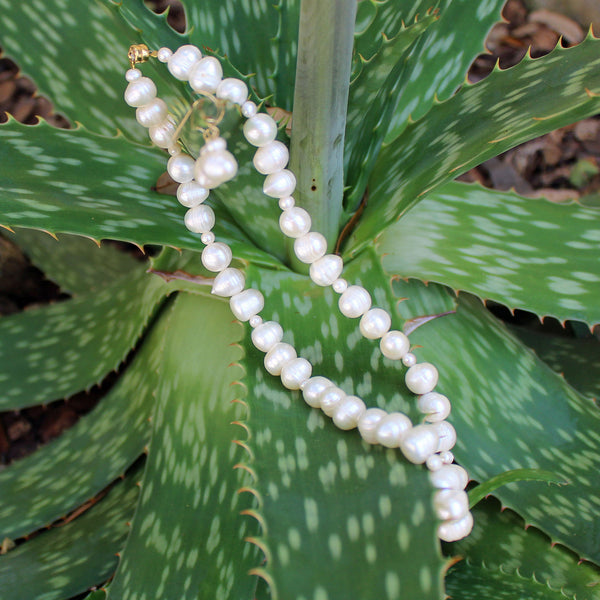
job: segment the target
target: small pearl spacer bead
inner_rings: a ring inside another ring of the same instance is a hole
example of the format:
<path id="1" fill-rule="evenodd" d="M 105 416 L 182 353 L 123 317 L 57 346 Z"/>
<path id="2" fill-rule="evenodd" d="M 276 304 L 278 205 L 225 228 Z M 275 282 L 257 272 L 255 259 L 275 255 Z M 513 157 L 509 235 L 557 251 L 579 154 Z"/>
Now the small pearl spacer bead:
<path id="1" fill-rule="evenodd" d="M 267 352 L 283 339 L 283 330 L 280 324 L 275 321 L 267 321 L 257 326 L 252 332 L 251 335 L 252 342 L 257 349 L 263 352 Z"/>
<path id="2" fill-rule="evenodd" d="M 269 174 L 265 179 L 263 186 L 263 193 L 268 196 L 274 198 L 280 198 L 292 195 L 296 186 L 296 179 L 293 173 L 286 168 L 275 173 Z"/>
<path id="3" fill-rule="evenodd" d="M 348 286 L 348 284 L 346 280 L 342 278 L 338 279 L 332 283 L 332 287 L 335 292 L 341 294 L 347 290 Z"/>
<path id="4" fill-rule="evenodd" d="M 439 374 L 435 366 L 430 363 L 420 363 L 414 365 L 409 368 L 405 376 L 406 387 L 415 394 L 425 394 L 432 391 L 438 383 Z"/>
<path id="5" fill-rule="evenodd" d="M 401 360 L 404 366 L 409 367 L 416 365 L 417 361 L 417 360 L 416 356 L 412 353 L 409 352 L 404 355 Z"/>
<path id="6" fill-rule="evenodd" d="M 389 448 L 395 448 L 400 447 L 402 440 L 412 429 L 412 424 L 409 418 L 402 413 L 394 412 L 387 415 L 380 420 L 376 429 L 376 438 L 378 443 Z"/>
<path id="7" fill-rule="evenodd" d="M 391 325 L 391 317 L 388 312 L 380 308 L 369 309 L 362 317 L 359 324 L 359 328 L 363 336 L 368 339 L 377 339 L 382 337 L 389 329 Z"/>
<path id="8" fill-rule="evenodd" d="M 230 247 L 226 244 L 222 242 L 217 242 L 210 245 L 206 246 L 202 252 L 201 259 L 202 263 L 207 270 L 214 272 L 219 272 L 228 267 L 232 259 L 232 252 Z"/>
<path id="9" fill-rule="evenodd" d="M 294 207 L 295 205 L 295 201 L 293 197 L 291 196 L 286 196 L 288 197 L 280 198 L 278 202 L 279 207 L 282 211 L 290 209 Z"/>
<path id="10" fill-rule="evenodd" d="M 377 433 L 377 428 L 382 419 L 386 417 L 387 415 L 386 411 L 378 408 L 369 408 L 361 416 L 358 422 L 359 433 L 364 441 L 370 444 L 378 444 Z"/>
<path id="11" fill-rule="evenodd" d="M 279 219 L 279 225 L 282 232 L 287 236 L 293 238 L 297 238 L 304 235 L 310 231 L 311 223 L 311 219 L 309 213 L 305 210 L 299 207 L 292 207 L 283 211 Z"/>
<path id="12" fill-rule="evenodd" d="M 457 435 L 454 427 L 448 421 L 442 420 L 444 421 L 437 422 L 433 424 L 437 431 L 439 438 L 438 452 L 443 452 L 450 451 L 456 443 L 457 439 Z"/>
<path id="13" fill-rule="evenodd" d="M 125 76 L 126 81 L 131 82 L 136 80 L 142 77 L 142 73 L 139 69 L 135 68 L 130 68 L 132 69 L 127 70 Z"/>
<path id="14" fill-rule="evenodd" d="M 249 324 L 252 328 L 256 328 L 257 327 L 263 323 L 263 318 L 258 315 L 254 315 L 248 320 Z"/>
<path id="15" fill-rule="evenodd" d="M 408 352 L 410 348 L 410 343 L 408 338 L 402 331 L 393 330 L 386 333 L 383 336 L 380 342 L 380 350 L 385 357 L 394 360 L 398 360 L 403 358 Z"/>
<path id="16" fill-rule="evenodd" d="M 447 521 L 439 525 L 438 530 L 438 536 L 442 541 L 451 542 L 457 541 L 467 536 L 472 531 L 474 522 L 472 514 L 469 511 L 462 519 Z"/>
<path id="17" fill-rule="evenodd" d="M 308 405 L 314 408 L 320 408 L 320 396 L 325 389 L 333 386 L 332 382 L 326 378 L 321 376 L 317 376 L 311 378 L 302 385 L 303 398 Z"/>
<path id="18" fill-rule="evenodd" d="M 443 421 L 450 414 L 451 408 L 451 404 L 447 397 L 436 392 L 429 392 L 420 396 L 417 404 L 419 411 L 426 415 L 425 420 L 428 422 L 434 422 Z"/>
<path id="19" fill-rule="evenodd" d="M 211 291 L 212 294 L 223 297 L 230 297 L 240 292 L 244 289 L 245 281 L 245 275 L 239 270 L 231 267 L 222 271 L 215 277 Z"/>
<path id="20" fill-rule="evenodd" d="M 343 269 L 343 260 L 339 256 L 331 254 L 327 254 L 311 264 L 309 272 L 310 277 L 314 283 L 320 286 L 327 286 L 336 281 Z"/>
<path id="21" fill-rule="evenodd" d="M 366 409 L 365 403 L 358 396 L 348 395 L 337 405 L 333 412 L 332 418 L 335 425 L 340 429 L 345 430 L 349 430 L 356 427 L 361 416 L 365 413 Z"/>
<path id="22" fill-rule="evenodd" d="M 319 406 L 327 416 L 333 416 L 334 411 L 337 406 L 346 396 L 345 392 L 335 385 L 332 385 L 324 390 L 319 396 Z"/>
<path id="23" fill-rule="evenodd" d="M 216 238 L 214 233 L 212 231 L 210 232 L 204 233 L 201 235 L 201 239 L 202 243 L 208 246 L 214 243 Z"/>
<path id="24" fill-rule="evenodd" d="M 443 463 L 439 455 L 440 454 L 433 454 L 427 458 L 426 463 L 427 468 L 431 471 L 436 471 L 443 467 Z"/>
<path id="25" fill-rule="evenodd" d="M 282 384 L 287 388 L 293 390 L 300 389 L 301 385 L 310 379 L 312 372 L 312 366 L 310 362 L 303 358 L 295 358 L 284 365 L 281 371 L 281 375 Z"/>
<path id="26" fill-rule="evenodd" d="M 157 52 L 157 58 L 160 62 L 165 63 L 167 63 L 169 59 L 173 54 L 173 53 L 169 48 L 165 47 L 161 47 Z"/>
<path id="27" fill-rule="evenodd" d="M 351 285 L 342 294 L 338 302 L 339 309 L 345 317 L 354 318 L 361 316 L 368 311 L 371 306 L 371 297 L 369 293 L 364 287 L 357 285 Z"/>
<path id="28" fill-rule="evenodd" d="M 256 104 L 252 101 L 248 100 L 242 104 L 241 109 L 242 115 L 247 118 L 251 118 L 257 114 L 257 108 Z"/>
<path id="29" fill-rule="evenodd" d="M 243 126 L 243 133 L 249 143 L 254 146 L 261 147 L 273 141 L 277 135 L 277 125 L 273 118 L 267 114 L 263 113 L 259 113 L 249 118 Z"/>
<path id="30" fill-rule="evenodd" d="M 264 296 L 260 291 L 252 288 L 250 288 L 233 295 L 230 299 L 230 307 L 232 312 L 237 319 L 243 322 L 247 321 L 252 317 L 258 314 L 264 307 Z"/>
<path id="31" fill-rule="evenodd" d="M 411 462 L 415 464 L 421 464 L 425 462 L 429 456 L 436 452 L 438 444 L 438 436 L 436 430 L 431 425 L 417 425 L 404 436 L 401 443 L 401 449 L 405 457 Z"/>
<path id="32" fill-rule="evenodd" d="M 272 375 L 279 376 L 285 364 L 298 357 L 294 348 L 294 347 L 289 344 L 280 342 L 275 344 L 267 353 L 264 360 L 265 369 Z"/>
<path id="33" fill-rule="evenodd" d="M 452 452 L 450 451 L 440 452 L 440 456 L 444 464 L 451 465 L 454 461 L 454 456 Z"/>
<path id="34" fill-rule="evenodd" d="M 179 185 L 177 191 L 177 199 L 184 207 L 192 208 L 204 202 L 209 195 L 209 191 L 201 186 L 195 181 L 190 182 Z"/>
<path id="35" fill-rule="evenodd" d="M 310 264 L 321 258 L 325 253 L 327 249 L 327 242 L 324 236 L 317 232 L 309 232 L 295 239 L 294 246 L 294 251 L 298 259 L 302 262 Z"/>

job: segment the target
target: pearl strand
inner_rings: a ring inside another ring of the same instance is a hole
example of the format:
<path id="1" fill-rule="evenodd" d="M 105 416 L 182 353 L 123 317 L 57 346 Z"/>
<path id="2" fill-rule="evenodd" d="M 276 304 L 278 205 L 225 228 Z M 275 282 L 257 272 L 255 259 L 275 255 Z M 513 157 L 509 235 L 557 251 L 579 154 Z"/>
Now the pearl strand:
<path id="1" fill-rule="evenodd" d="M 280 378 L 286 389 L 300 390 L 308 406 L 321 409 L 342 431 L 357 428 L 364 442 L 400 449 L 406 458 L 414 464 L 427 464 L 434 489 L 434 508 L 439 519 L 438 536 L 445 541 L 455 541 L 469 534 L 474 524 L 465 490 L 469 478 L 465 469 L 453 463 L 452 449 L 456 441 L 456 431 L 446 419 L 452 408 L 447 397 L 434 391 L 438 381 L 438 371 L 431 363 L 418 363 L 407 336 L 401 331 L 391 330 L 391 315 L 384 309 L 373 307 L 370 293 L 360 285 L 349 285 L 341 276 L 344 265 L 341 257 L 327 253 L 327 242 L 322 234 L 311 231 L 312 222 L 308 211 L 296 206 L 292 195 L 296 185 L 295 175 L 286 168 L 289 158 L 287 146 L 276 140 L 277 124 L 268 114 L 258 112 L 256 104 L 248 99 L 248 88 L 243 81 L 233 78 L 224 79 L 220 63 L 213 57 L 204 57 L 196 46 L 184 45 L 174 53 L 169 48 L 161 48 L 157 55 L 177 80 L 188 81 L 194 92 L 215 94 L 218 98 L 237 104 L 246 120 L 243 129 L 246 140 L 257 148 L 253 161 L 254 168 L 265 177 L 263 193 L 277 200 L 282 211 L 279 221 L 281 232 L 294 240 L 294 251 L 299 260 L 310 265 L 309 276 L 314 283 L 323 287 L 329 286 L 340 295 L 338 306 L 341 313 L 348 318 L 360 318 L 359 329 L 365 338 L 379 341 L 382 354 L 392 360 L 400 360 L 408 368 L 404 379 L 409 390 L 419 396 L 417 405 L 424 418 L 424 423 L 413 426 L 409 418 L 401 412 L 388 413 L 380 408 L 368 408 L 360 397 L 346 393 L 325 377 L 312 375 L 312 363 L 298 355 L 293 345 L 283 342 L 284 331 L 277 321 L 263 321 L 259 314 L 264 309 L 264 297 L 259 290 L 246 287 L 243 271 L 229 266 L 234 255 L 225 242 L 217 242 L 212 232 L 215 222 L 214 211 L 204 203 L 212 189 L 233 178 L 237 172 L 237 163 L 221 137 L 209 139 L 202 148 L 197 161 L 180 151 L 175 138 L 176 125 L 164 101 L 156 97 L 156 85 L 133 66 L 126 74 L 125 102 L 136 109 L 136 120 L 149 130 L 150 138 L 156 145 L 169 150 L 168 173 L 179 185 L 177 195 L 179 202 L 188 209 L 183 222 L 190 231 L 201 234 L 201 240 L 205 246 L 201 256 L 202 263 L 209 271 L 217 273 L 212 286 L 212 294 L 229 298 L 231 309 L 236 318 L 252 327 L 251 339 L 254 346 L 265 354 L 264 365 L 269 373 Z"/>

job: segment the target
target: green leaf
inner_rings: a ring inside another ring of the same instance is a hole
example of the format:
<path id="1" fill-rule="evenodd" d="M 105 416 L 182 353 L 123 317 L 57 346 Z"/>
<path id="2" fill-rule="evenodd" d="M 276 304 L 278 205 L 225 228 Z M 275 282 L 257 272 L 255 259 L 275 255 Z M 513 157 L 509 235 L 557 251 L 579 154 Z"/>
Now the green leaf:
<path id="1" fill-rule="evenodd" d="M 0 558 L 0 585 L 3 600 L 22 600 L 29 597 L 38 600 L 61 600 L 86 591 L 91 587 L 104 581 L 113 573 L 117 562 L 117 554 L 123 546 L 128 532 L 127 522 L 132 516 L 139 490 L 137 485 L 138 469 L 121 482 L 113 486 L 106 496 L 73 521 L 41 533 Z"/>
<path id="2" fill-rule="evenodd" d="M 0 399 L 0 410 L 18 409 L 63 398 L 85 389 L 90 388 L 118 366 L 135 344 L 159 302 L 169 290 L 168 286 L 157 277 L 152 277 L 142 272 L 126 281 L 118 280 L 101 291 L 79 296 L 73 299 L 4 317 L 0 321 L 0 381 L 2 388 Z"/>
<path id="3" fill-rule="evenodd" d="M 248 570 L 258 563 L 256 548 L 243 540 L 254 535 L 259 523 L 250 516 L 255 496 L 242 490 L 251 484 L 251 471 L 244 466 L 249 460 L 244 445 L 247 433 L 240 420 L 244 418 L 244 406 L 239 400 L 239 386 L 233 385 L 242 373 L 236 362 L 240 357 L 239 338 L 242 333 L 240 326 L 234 323 L 227 302 L 180 293 L 171 308 L 159 383 L 156 392 L 158 405 L 140 500 L 118 571 L 108 593 L 108 598 L 171 598 L 181 600 L 204 598 L 226 599 L 251 597 L 256 586 L 256 578 L 248 576 Z"/>
<path id="4" fill-rule="evenodd" d="M 407 127 L 401 135 L 381 151 L 371 178 L 369 202 L 355 231 L 347 243 L 353 253 L 367 244 L 380 232 L 417 202 L 422 196 L 480 163 L 525 141 L 598 112 L 600 105 L 599 39 L 590 36 L 576 47 L 566 49 L 558 48 L 549 55 L 535 60 L 527 58 L 514 67 L 503 71 L 497 69 L 489 76 L 477 84 L 464 86 L 458 94 L 432 108 L 425 117 Z"/>
<path id="5" fill-rule="evenodd" d="M 595 300 L 600 294 L 600 269 L 597 261 L 600 251 L 600 228 L 598 211 L 575 204 L 556 204 L 543 199 L 525 199 L 513 193 L 488 190 L 480 186 L 453 182 L 428 195 L 402 218 L 384 231 L 378 243 L 386 270 L 408 277 L 419 277 L 426 280 L 439 282 L 458 290 L 465 290 L 485 299 L 491 299 L 509 307 L 527 310 L 542 316 L 550 315 L 562 320 L 580 320 L 592 324 L 600 322 L 600 308 Z"/>
<path id="6" fill-rule="evenodd" d="M 508 509 L 500 513 L 497 502 L 489 500 L 474 509 L 475 526 L 471 536 L 452 545 L 451 551 L 465 558 L 450 569 L 446 579 L 447 591 L 455 600 L 479 600 L 483 598 L 497 598 L 501 600 L 513 600 L 520 598 L 531 600 L 561 600 L 565 598 L 581 600 L 597 599 L 600 582 L 600 569 L 589 563 L 581 563 L 575 555 L 558 545 L 553 545 L 549 539 L 535 528 L 524 528 L 524 522 Z"/>
<path id="7" fill-rule="evenodd" d="M 150 438 L 150 419 L 154 409 L 157 373 L 161 365 L 163 340 L 167 330 L 167 319 L 161 315 L 148 334 L 132 362 L 96 408 L 58 438 L 27 457 L 14 463 L 0 472 L 0 497 L 4 498 L 0 506 L 0 539 L 7 537 L 15 539 L 45 526 L 64 515 L 98 493 L 112 481 L 121 475 L 142 453 Z"/>
<path id="8" fill-rule="evenodd" d="M 412 598 L 438 600 L 441 596 L 441 561 L 430 499 L 432 492 L 425 468 L 407 463 L 399 452 L 363 443 L 356 430 L 342 433 L 321 412 L 306 406 L 298 392 L 291 392 L 263 370 L 263 357 L 246 338 L 244 343 L 250 417 L 248 423 L 253 436 L 248 440 L 254 459 L 251 465 L 257 476 L 256 488 L 263 501 L 258 510 L 266 525 L 260 541 L 269 555 L 262 574 L 271 584 L 272 598 L 339 598 L 386 599 Z M 251 269 L 248 274 L 269 301 L 262 316 L 280 321 L 286 332 L 283 338 L 314 364 L 313 375 L 326 375 L 347 392 L 361 395 L 368 405 L 406 411 L 416 418 L 413 397 L 399 385 L 405 368 L 380 356 L 379 348 L 359 334 L 356 322 L 342 317 L 335 306 L 337 299 L 331 290 L 316 289 L 307 278 L 298 275 Z M 390 283 L 367 252 L 362 259 L 351 264 L 344 275 L 365 285 L 373 294 L 375 305 L 391 309 Z"/>

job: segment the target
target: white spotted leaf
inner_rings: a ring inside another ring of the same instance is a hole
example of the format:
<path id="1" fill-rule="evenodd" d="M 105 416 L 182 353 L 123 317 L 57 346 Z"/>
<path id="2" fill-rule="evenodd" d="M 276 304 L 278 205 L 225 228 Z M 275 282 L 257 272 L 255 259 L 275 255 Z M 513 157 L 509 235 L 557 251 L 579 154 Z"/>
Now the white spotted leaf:
<path id="1" fill-rule="evenodd" d="M 494 300 L 511 308 L 527 310 L 541 316 L 552 316 L 562 321 L 567 319 L 584 321 L 591 325 L 600 322 L 600 309 L 596 300 L 600 295 L 600 211 L 575 204 L 556 204 L 543 199 L 525 199 L 513 193 L 488 190 L 480 186 L 453 182 L 429 194 L 398 221 L 386 229 L 378 240 L 378 249 L 386 270 L 406 277 L 416 277 L 441 283 L 457 290 L 465 290 L 482 298 Z"/>

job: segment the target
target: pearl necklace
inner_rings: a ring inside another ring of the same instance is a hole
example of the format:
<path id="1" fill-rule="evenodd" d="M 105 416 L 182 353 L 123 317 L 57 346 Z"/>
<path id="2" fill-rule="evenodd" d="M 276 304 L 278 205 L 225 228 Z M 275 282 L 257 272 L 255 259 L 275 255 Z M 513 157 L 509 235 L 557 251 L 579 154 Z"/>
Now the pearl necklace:
<path id="1" fill-rule="evenodd" d="M 127 104 L 136 108 L 136 120 L 147 129 L 152 143 L 169 151 L 168 173 L 179 185 L 176 198 L 188 209 L 184 221 L 189 230 L 200 235 L 204 248 L 201 257 L 204 267 L 216 274 L 211 293 L 228 299 L 235 318 L 252 326 L 251 340 L 254 346 L 265 354 L 264 367 L 271 375 L 280 376 L 282 384 L 290 390 L 300 390 L 306 403 L 323 411 L 342 431 L 357 428 L 364 442 L 400 449 L 408 461 L 426 465 L 434 489 L 434 508 L 439 519 L 438 536 L 445 541 L 455 541 L 468 535 L 474 526 L 466 492 L 468 476 L 464 468 L 453 463 L 452 449 L 456 441 L 456 431 L 446 419 L 451 407 L 447 397 L 434 391 L 439 374 L 431 363 L 418 363 L 406 334 L 391 329 L 391 315 L 381 308 L 373 308 L 370 293 L 360 285 L 350 285 L 342 278 L 343 262 L 340 256 L 327 253 L 327 241 L 321 233 L 311 231 L 311 218 L 307 211 L 295 205 L 293 194 L 296 184 L 295 175 L 286 167 L 290 156 L 286 145 L 276 140 L 278 125 L 267 113 L 259 113 L 256 104 L 248 99 L 248 87 L 237 78 L 223 78 L 222 64 L 213 56 L 204 57 L 197 47 L 186 44 L 173 53 L 168 47 L 151 53 L 145 45 L 135 45 L 129 51 L 130 69 L 125 73 L 128 84 L 124 96 Z M 177 126 L 164 101 L 156 96 L 156 85 L 134 66 L 152 56 L 165 64 L 176 79 L 189 82 L 192 89 L 216 104 L 228 101 L 238 106 L 246 120 L 242 130 L 246 140 L 257 149 L 253 161 L 256 170 L 266 176 L 262 192 L 277 200 L 282 212 L 278 224 L 284 235 L 294 239 L 294 251 L 299 260 L 310 265 L 309 276 L 319 286 L 331 286 L 340 296 L 338 304 L 341 313 L 350 318 L 360 318 L 359 329 L 364 338 L 379 340 L 381 352 L 387 358 L 401 361 L 408 368 L 405 377 L 407 388 L 418 396 L 418 409 L 425 415 L 424 423 L 413 426 L 409 418 L 401 412 L 388 413 L 380 408 L 367 408 L 360 397 L 347 394 L 325 377 L 312 375 L 312 364 L 298 355 L 294 347 L 282 341 L 284 331 L 277 321 L 265 321 L 258 315 L 264 309 L 264 297 L 259 290 L 246 287 L 243 271 L 229 266 L 233 257 L 229 245 L 216 241 L 213 231 L 216 215 L 205 202 L 211 190 L 235 177 L 238 165 L 217 128 L 219 118 L 210 121 L 204 134 L 205 142 L 196 161 L 178 147 L 178 137 L 183 121 Z"/>

